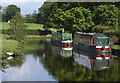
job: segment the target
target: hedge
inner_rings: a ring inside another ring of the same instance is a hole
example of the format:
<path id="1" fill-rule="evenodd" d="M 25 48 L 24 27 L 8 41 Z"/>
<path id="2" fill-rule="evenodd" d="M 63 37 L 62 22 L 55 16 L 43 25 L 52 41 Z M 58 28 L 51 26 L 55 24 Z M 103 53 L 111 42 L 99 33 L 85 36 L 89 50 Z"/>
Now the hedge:
<path id="1" fill-rule="evenodd" d="M 44 30 L 44 31 L 37 29 L 39 30 L 26 30 L 26 35 L 43 35 L 52 34 L 52 31 Z M 15 32 L 11 29 L 5 29 L 7 30 L 3 29 L 2 31 L 2 35 L 3 34 L 13 35 L 14 33 Z"/>

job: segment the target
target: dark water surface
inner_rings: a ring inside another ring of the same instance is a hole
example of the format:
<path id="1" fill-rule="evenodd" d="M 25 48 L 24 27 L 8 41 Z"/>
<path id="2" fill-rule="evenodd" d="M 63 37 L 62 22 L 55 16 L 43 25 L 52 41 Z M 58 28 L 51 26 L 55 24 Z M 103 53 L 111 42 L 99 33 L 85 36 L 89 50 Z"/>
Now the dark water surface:
<path id="1" fill-rule="evenodd" d="M 104 59 L 106 58 L 100 59 L 96 59 L 96 56 L 99 55 L 112 55 L 110 54 L 96 54 L 88 52 L 82 52 L 79 50 L 75 49 L 67 51 L 66 50 L 62 50 L 60 47 L 51 45 L 50 42 L 44 41 L 31 41 L 25 45 L 23 49 L 24 51 L 24 57 L 22 58 L 17 57 L 10 61 L 9 63 L 3 64 L 4 68 L 2 74 L 2 80 L 5 81 L 120 81 L 120 58 L 116 58 L 112 57 L 109 59 Z"/>

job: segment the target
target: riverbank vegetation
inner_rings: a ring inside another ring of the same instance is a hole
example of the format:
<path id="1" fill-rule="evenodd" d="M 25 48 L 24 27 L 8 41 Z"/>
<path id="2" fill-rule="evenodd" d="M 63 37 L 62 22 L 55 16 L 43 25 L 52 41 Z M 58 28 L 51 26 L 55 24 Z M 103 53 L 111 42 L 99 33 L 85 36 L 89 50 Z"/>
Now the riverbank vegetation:
<path id="1" fill-rule="evenodd" d="M 30 23 L 25 23 L 26 26 L 27 24 L 27 28 L 25 29 L 37 30 L 35 29 L 44 30 L 43 25 L 44 24 L 40 24 Z M 10 24 L 10 22 L 2 22 L 2 29 L 11 29 Z"/>
<path id="2" fill-rule="evenodd" d="M 116 41 L 113 41 L 111 44 L 113 49 L 119 49 L 120 39 L 120 5 L 116 2 L 92 2 L 73 2 L 75 3 L 65 2 L 58 3 L 52 2 L 44 2 L 44 4 L 39 8 L 38 9 L 38 13 L 34 11 L 34 13 L 30 14 L 26 14 L 24 17 L 20 15 L 21 9 L 15 5 L 8 5 L 8 7 L 4 8 L 3 9 L 1 5 L 0 8 L 1 11 L 2 9 L 2 13 L 0 10 L 0 14 L 2 14 L 2 34 L 8 34 L 9 38 L 7 38 L 3 36 L 3 49 L 5 49 L 9 51 L 9 49 L 13 50 L 11 51 L 15 50 L 18 43 L 24 42 L 24 40 L 29 39 L 33 39 L 50 38 L 52 33 L 56 32 L 61 30 L 70 32 L 74 34 L 77 31 L 89 33 L 89 32 L 96 33 L 101 33 L 105 34 L 111 38 L 112 40 L 113 38 L 113 34 Z M 10 43 L 11 46 L 9 48 L 9 44 L 6 42 L 10 42 L 11 44 Z"/>
<path id="3" fill-rule="evenodd" d="M 17 47 L 19 43 L 19 42 L 14 40 L 8 39 L 11 37 L 9 35 L 3 34 L 2 37 L 2 49 L 4 50 L 11 51 L 13 51 L 11 52 L 16 51 Z"/>

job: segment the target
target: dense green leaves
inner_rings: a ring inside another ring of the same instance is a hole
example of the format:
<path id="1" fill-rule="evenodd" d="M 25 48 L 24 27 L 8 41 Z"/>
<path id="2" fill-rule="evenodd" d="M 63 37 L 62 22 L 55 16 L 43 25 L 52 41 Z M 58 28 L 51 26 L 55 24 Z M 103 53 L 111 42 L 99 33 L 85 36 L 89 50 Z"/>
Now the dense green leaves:
<path id="1" fill-rule="evenodd" d="M 95 20 L 96 24 L 100 24 L 106 26 L 112 26 L 113 28 L 113 30 L 118 30 L 118 8 L 114 5 L 101 5 L 95 10 L 96 18 L 96 22 Z"/>
<path id="2" fill-rule="evenodd" d="M 7 22 L 8 21 L 13 18 L 16 14 L 16 12 L 20 12 L 20 8 L 15 5 L 8 5 L 8 7 L 4 8 L 3 11 L 3 21 Z"/>
<path id="3" fill-rule="evenodd" d="M 63 28 L 67 31 L 71 32 L 75 32 L 77 30 L 81 31 L 85 31 L 86 32 L 90 30 L 90 29 L 94 24 L 94 22 L 92 20 L 92 15 L 90 10 L 82 7 L 78 7 L 72 8 L 70 6 L 69 10 L 68 7 L 72 4 L 70 3 L 62 3 L 64 4 L 58 3 L 45 3 L 41 9 L 41 10 L 43 17 L 47 20 L 45 20 L 46 22 L 44 27 L 51 28 L 49 27 L 55 28 L 59 28 L 57 29 Z M 53 8 L 55 9 L 50 9 L 48 13 L 44 8 Z M 45 5 L 48 4 L 47 6 Z"/>
<path id="4" fill-rule="evenodd" d="M 2 6 L 0 4 L 0 13 L 1 15 Z"/>
<path id="5" fill-rule="evenodd" d="M 32 16 L 31 14 L 27 14 L 25 15 L 26 23 L 36 23 L 37 15 L 36 11 L 35 10 L 33 14 L 32 12 Z"/>
<path id="6" fill-rule="evenodd" d="M 37 13 L 41 16 L 41 20 L 42 18 L 44 22 L 44 27 L 47 28 L 55 28 L 59 29 L 63 28 L 67 31 L 74 33 L 77 29 L 77 31 L 88 32 L 96 32 L 97 27 L 95 27 L 93 26 L 108 27 L 104 29 L 106 30 L 106 31 L 102 30 L 105 28 L 100 28 L 102 31 L 102 33 L 107 31 L 108 34 L 109 33 L 115 33 L 116 30 L 118 30 L 118 7 L 119 7 L 117 3 L 87 3 L 81 3 L 77 2 L 73 3 L 65 2 L 60 3 L 56 3 L 50 2 L 52 3 L 44 3 L 42 7 L 40 8 L 39 9 L 39 13 Z M 109 27 L 111 28 L 108 28 Z"/>

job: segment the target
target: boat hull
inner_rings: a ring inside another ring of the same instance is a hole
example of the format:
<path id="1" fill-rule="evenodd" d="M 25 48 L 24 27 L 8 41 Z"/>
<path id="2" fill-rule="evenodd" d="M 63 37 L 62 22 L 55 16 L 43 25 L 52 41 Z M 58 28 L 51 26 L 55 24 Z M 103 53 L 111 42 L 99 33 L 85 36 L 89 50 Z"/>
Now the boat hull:
<path id="1" fill-rule="evenodd" d="M 95 46 L 87 44 L 80 43 L 74 42 L 73 43 L 73 49 L 78 49 L 82 51 L 89 52 L 95 52 L 99 53 L 99 52 L 103 53 L 106 52 L 110 53 L 111 51 L 110 46 Z M 104 48 L 103 49 L 103 47 L 104 47 Z"/>

